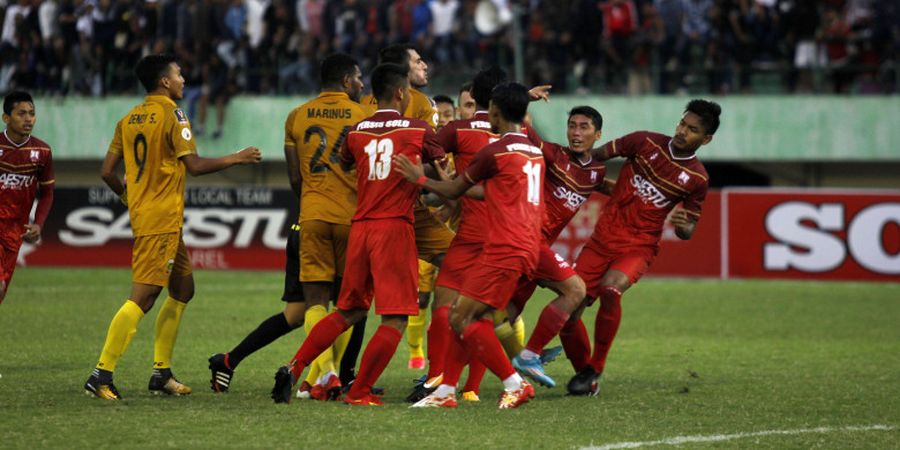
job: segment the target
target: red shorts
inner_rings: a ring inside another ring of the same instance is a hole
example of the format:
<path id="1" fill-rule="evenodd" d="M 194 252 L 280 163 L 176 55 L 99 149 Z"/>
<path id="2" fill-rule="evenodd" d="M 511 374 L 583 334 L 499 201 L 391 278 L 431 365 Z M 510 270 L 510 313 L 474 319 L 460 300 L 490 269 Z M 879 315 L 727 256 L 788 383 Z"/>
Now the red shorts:
<path id="1" fill-rule="evenodd" d="M 459 294 L 478 301 L 499 310 L 505 309 L 510 300 L 519 280 L 523 275 L 520 270 L 508 269 L 486 265 L 481 259 L 470 263 L 470 267 L 466 274 L 466 278 Z"/>
<path id="2" fill-rule="evenodd" d="M 531 278 L 522 277 L 519 281 L 510 302 L 514 304 L 520 312 L 523 310 L 524 306 L 533 294 L 537 286 L 536 280 L 541 280 L 559 282 L 578 275 L 569 263 L 555 252 L 546 244 L 541 244 L 539 255 L 538 264 L 534 273 Z"/>
<path id="3" fill-rule="evenodd" d="M 0 226 L 2 226 L 0 234 L 0 281 L 4 282 L 8 285 L 12 277 L 16 267 L 17 258 L 22 242 L 22 235 L 25 231 L 19 220 L 10 220 L 0 219 Z"/>
<path id="4" fill-rule="evenodd" d="M 606 272 L 610 270 L 616 270 L 622 272 L 628 277 L 631 284 L 635 284 L 644 274 L 655 258 L 655 252 L 650 249 L 635 249 L 618 252 L 603 248 L 590 241 L 583 248 L 576 260 L 574 267 L 576 273 L 582 277 L 586 285 L 588 298 L 596 299 L 599 295 L 601 287 L 600 282 Z"/>
<path id="5" fill-rule="evenodd" d="M 455 290 L 459 292 L 462 288 L 468 271 L 472 270 L 473 266 L 480 258 L 485 243 L 460 238 L 458 234 L 452 242 L 441 264 L 435 285 Z"/>
<path id="6" fill-rule="evenodd" d="M 417 287 L 417 276 L 418 268 L 414 229 L 411 223 L 403 219 L 377 219 L 356 221 L 351 226 L 348 242 L 343 280 L 337 305 L 341 309 L 369 309 L 374 295 L 375 303 L 375 312 L 380 315 L 417 315 L 419 311 Z"/>

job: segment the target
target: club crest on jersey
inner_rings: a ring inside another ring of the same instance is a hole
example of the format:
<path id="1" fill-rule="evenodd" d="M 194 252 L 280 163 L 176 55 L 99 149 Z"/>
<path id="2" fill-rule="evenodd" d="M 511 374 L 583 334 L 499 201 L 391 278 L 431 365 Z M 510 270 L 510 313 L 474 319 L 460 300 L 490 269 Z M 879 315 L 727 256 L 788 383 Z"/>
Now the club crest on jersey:
<path id="1" fill-rule="evenodd" d="M 659 154 L 654 152 L 649 158 L 651 161 L 656 159 L 658 155 Z"/>
<path id="2" fill-rule="evenodd" d="M 590 174 L 590 178 L 592 183 L 596 182 L 597 178 L 597 172 L 593 170 L 592 170 Z"/>
<path id="3" fill-rule="evenodd" d="M 176 118 L 179 123 L 188 123 L 188 120 L 186 115 L 182 109 L 178 108 L 177 107 L 174 111 Z"/>
<path id="4" fill-rule="evenodd" d="M 39 160 L 40 156 L 40 151 L 38 150 L 32 150 L 30 153 L 30 158 L 32 162 L 36 162 Z"/>
<path id="5" fill-rule="evenodd" d="M 690 178 L 688 174 L 686 172 L 682 171 L 678 176 L 678 180 L 679 184 L 684 185 L 688 182 Z"/>
<path id="6" fill-rule="evenodd" d="M 0 157 L 2 157 L 4 153 L 3 149 L 0 149 Z"/>

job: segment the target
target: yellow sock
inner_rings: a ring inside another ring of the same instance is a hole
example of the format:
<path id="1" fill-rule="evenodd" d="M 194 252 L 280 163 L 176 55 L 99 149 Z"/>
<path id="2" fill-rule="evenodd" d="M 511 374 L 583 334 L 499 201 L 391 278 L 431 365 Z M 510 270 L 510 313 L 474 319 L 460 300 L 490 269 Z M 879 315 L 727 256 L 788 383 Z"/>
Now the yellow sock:
<path id="1" fill-rule="evenodd" d="M 333 359 L 334 355 L 332 348 L 328 348 L 315 359 L 311 365 L 309 373 L 306 379 L 310 384 L 315 384 L 316 379 L 320 376 L 330 371 L 335 371 Z M 321 320 L 326 317 L 328 313 L 325 307 L 321 305 L 314 305 L 306 309 L 305 318 L 305 322 L 304 326 L 308 336 L 314 326 Z"/>
<path id="2" fill-rule="evenodd" d="M 334 361 L 342 361 L 343 356 L 347 347 L 348 346 L 353 329 L 352 325 L 350 328 L 340 335 L 335 341 L 332 346 L 334 353 Z M 331 312 L 337 311 L 337 307 L 332 307 Z"/>
<path id="3" fill-rule="evenodd" d="M 524 345 L 520 343 L 515 331 L 508 321 L 505 321 L 500 324 L 495 326 L 495 332 L 503 347 L 507 355 L 511 358 L 519 354 L 524 349 Z"/>
<path id="4" fill-rule="evenodd" d="M 144 314 L 140 307 L 129 298 L 118 311 L 113 318 L 110 324 L 104 345 L 96 368 L 113 372 L 118 361 L 124 353 L 137 330 L 137 326 Z"/>
<path id="5" fill-rule="evenodd" d="M 158 314 L 155 326 L 154 357 L 154 368 L 160 369 L 167 368 L 171 368 L 171 363 L 173 351 L 175 345 L 179 327 L 186 303 L 176 300 L 168 296 Z"/>
<path id="6" fill-rule="evenodd" d="M 427 321 L 428 309 L 420 309 L 418 315 L 409 317 L 408 321 L 407 330 L 408 335 L 407 340 L 409 348 L 410 357 L 424 357 L 423 345 L 424 341 L 424 335 Z"/>
<path id="7" fill-rule="evenodd" d="M 520 314 L 516 319 L 512 326 L 515 332 L 515 335 L 521 347 L 524 348 L 525 344 L 525 333 L 526 335 L 524 320 Z"/>

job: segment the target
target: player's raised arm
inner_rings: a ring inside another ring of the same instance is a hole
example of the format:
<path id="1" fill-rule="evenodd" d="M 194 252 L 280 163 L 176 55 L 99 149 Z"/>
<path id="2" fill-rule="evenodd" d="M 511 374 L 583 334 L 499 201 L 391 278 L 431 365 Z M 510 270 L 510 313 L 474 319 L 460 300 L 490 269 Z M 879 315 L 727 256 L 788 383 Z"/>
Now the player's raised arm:
<path id="1" fill-rule="evenodd" d="M 250 146 L 243 149 L 238 152 L 219 158 L 206 158 L 198 156 L 195 152 L 182 156 L 180 159 L 185 166 L 188 172 L 193 176 L 198 176 L 223 170 L 235 165 L 256 164 L 261 161 L 261 152 L 255 147 Z"/>
<path id="2" fill-rule="evenodd" d="M 453 180 L 445 181 L 439 181 L 426 177 L 420 158 L 412 161 L 405 156 L 401 154 L 393 158 L 394 166 L 394 170 L 399 173 L 410 182 L 418 185 L 430 191 L 451 199 L 456 199 L 463 195 L 472 185 L 463 177 L 459 176 Z"/>

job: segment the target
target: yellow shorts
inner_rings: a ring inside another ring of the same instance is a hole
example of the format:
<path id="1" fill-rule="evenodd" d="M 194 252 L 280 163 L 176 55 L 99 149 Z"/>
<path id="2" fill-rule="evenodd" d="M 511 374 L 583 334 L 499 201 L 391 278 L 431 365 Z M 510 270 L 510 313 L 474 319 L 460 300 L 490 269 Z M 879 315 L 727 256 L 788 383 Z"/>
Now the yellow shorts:
<path id="1" fill-rule="evenodd" d="M 421 293 L 429 293 L 433 291 L 436 272 L 436 266 L 422 260 L 418 260 L 418 291 Z"/>
<path id="2" fill-rule="evenodd" d="M 455 234 L 447 225 L 441 222 L 421 203 L 417 202 L 414 212 L 414 228 L 419 259 L 431 263 L 438 255 L 445 254 L 453 239 Z"/>
<path id="3" fill-rule="evenodd" d="M 350 230 L 350 226 L 330 223 L 316 220 L 309 220 L 302 223 L 302 232 L 300 238 L 300 282 L 334 282 L 335 277 L 343 275 L 346 258 L 347 244 Z"/>
<path id="4" fill-rule="evenodd" d="M 133 245 L 132 262 L 133 282 L 138 283 L 166 287 L 171 276 L 189 276 L 192 272 L 192 266 L 180 232 L 140 236 L 135 237 Z"/>

